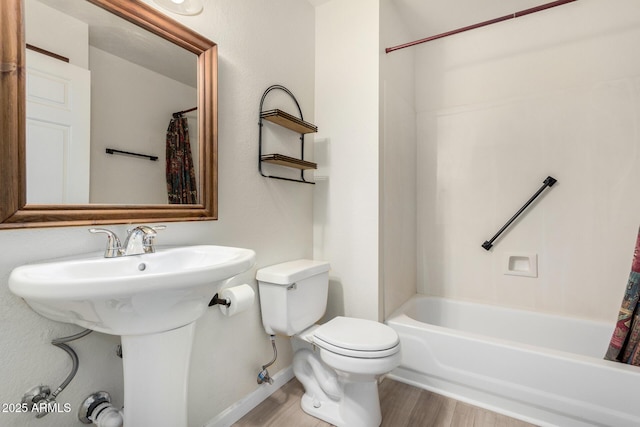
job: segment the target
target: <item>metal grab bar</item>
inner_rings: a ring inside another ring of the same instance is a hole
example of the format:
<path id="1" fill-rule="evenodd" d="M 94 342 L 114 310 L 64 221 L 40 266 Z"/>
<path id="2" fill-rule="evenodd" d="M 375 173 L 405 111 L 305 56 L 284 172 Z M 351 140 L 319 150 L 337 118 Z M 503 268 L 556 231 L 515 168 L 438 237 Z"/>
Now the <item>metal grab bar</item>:
<path id="1" fill-rule="evenodd" d="M 548 176 L 544 181 L 542 186 L 522 207 L 515 215 L 510 218 L 507 222 L 489 241 L 485 241 L 482 245 L 483 248 L 488 251 L 492 248 L 494 242 L 511 224 L 541 193 L 545 190 L 545 188 L 553 186 L 557 181 L 554 177 Z"/>

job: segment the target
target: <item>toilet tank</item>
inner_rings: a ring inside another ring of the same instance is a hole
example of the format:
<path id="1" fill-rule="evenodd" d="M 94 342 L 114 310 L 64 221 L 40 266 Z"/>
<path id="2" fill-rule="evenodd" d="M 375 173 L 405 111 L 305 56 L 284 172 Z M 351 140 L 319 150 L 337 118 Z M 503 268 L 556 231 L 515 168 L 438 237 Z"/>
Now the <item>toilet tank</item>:
<path id="1" fill-rule="evenodd" d="M 256 276 L 258 283 L 262 321 L 267 334 L 283 334 L 289 336 L 295 335 L 312 325 L 322 317 L 326 309 L 328 290 L 328 274 L 330 267 L 328 262 L 301 259 L 270 266 L 258 270 Z"/>

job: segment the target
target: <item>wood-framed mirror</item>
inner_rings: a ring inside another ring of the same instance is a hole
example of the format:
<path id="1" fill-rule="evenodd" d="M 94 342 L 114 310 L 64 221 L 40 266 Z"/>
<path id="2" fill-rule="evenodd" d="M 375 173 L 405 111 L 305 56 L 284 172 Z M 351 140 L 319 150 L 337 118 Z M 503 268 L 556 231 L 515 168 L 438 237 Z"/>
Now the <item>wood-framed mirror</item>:
<path id="1" fill-rule="evenodd" d="M 2 48 L 0 52 L 0 98 L 3 106 L 0 115 L 0 229 L 126 223 L 207 220 L 217 219 L 217 48 L 216 44 L 138 0 L 84 0 L 195 55 L 197 72 L 196 100 L 197 112 L 197 143 L 192 145 L 198 148 L 194 154 L 197 186 L 197 198 L 194 203 L 177 204 L 124 202 L 54 203 L 49 204 L 30 201 L 27 192 L 27 83 L 25 25 L 25 0 L 0 0 L 0 32 Z M 166 169 L 162 162 L 157 162 L 156 168 Z M 159 150 L 165 151 L 163 139 Z M 175 110 L 180 111 L 182 106 L 176 105 Z"/>

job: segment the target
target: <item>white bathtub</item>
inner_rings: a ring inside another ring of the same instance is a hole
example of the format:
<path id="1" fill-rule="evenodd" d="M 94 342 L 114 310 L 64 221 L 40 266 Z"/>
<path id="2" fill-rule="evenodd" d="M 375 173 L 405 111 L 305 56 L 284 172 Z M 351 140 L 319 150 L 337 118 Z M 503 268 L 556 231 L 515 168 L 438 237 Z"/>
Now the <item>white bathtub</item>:
<path id="1" fill-rule="evenodd" d="M 608 345 L 614 325 L 609 324 L 417 295 L 402 306 L 387 322 L 399 335 L 401 340 L 402 364 L 390 375 L 395 379 L 543 426 L 600 426 L 623 427 L 640 426 L 640 368 L 602 359 Z"/>

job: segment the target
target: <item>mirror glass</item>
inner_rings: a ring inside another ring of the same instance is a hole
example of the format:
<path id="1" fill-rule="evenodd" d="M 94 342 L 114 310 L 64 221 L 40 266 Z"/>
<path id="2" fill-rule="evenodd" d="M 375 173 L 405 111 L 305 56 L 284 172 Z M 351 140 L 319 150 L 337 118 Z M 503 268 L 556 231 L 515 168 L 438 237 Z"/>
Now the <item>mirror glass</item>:
<path id="1" fill-rule="evenodd" d="M 198 120 L 197 55 L 175 44 L 86 1 L 72 0 L 27 0 L 25 4 L 26 77 L 26 204 L 120 204 L 153 205 L 172 203 L 199 203 Z M 173 113 L 183 112 L 183 118 L 173 118 Z M 167 164 L 167 152 L 171 160 Z"/>
<path id="2" fill-rule="evenodd" d="M 217 220 L 217 44 L 139 0 L 0 0 L 0 99 L 3 106 L 0 126 L 0 229 L 128 223 Z"/>

